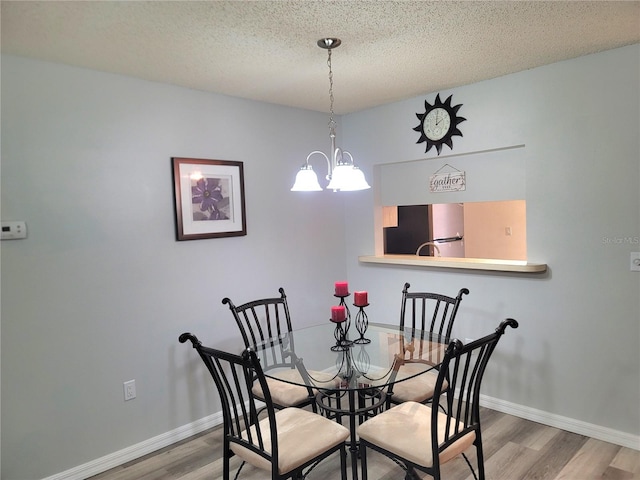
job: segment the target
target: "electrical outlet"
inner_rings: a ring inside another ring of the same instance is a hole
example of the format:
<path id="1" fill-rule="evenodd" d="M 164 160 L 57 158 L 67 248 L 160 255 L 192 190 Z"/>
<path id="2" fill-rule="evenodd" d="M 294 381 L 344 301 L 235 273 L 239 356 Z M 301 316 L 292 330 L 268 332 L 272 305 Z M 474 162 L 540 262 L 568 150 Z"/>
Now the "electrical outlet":
<path id="1" fill-rule="evenodd" d="M 127 401 L 136 398 L 136 389 L 135 380 L 129 380 L 131 381 L 124 382 L 124 400 Z"/>

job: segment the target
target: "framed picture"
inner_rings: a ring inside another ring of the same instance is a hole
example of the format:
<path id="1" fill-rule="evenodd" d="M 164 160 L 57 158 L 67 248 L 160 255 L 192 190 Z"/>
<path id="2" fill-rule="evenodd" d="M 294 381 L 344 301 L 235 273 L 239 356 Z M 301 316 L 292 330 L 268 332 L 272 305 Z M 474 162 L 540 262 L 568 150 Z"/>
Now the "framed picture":
<path id="1" fill-rule="evenodd" d="M 244 188 L 243 162 L 172 157 L 176 221 L 177 241 L 246 235 L 246 222 Z"/>

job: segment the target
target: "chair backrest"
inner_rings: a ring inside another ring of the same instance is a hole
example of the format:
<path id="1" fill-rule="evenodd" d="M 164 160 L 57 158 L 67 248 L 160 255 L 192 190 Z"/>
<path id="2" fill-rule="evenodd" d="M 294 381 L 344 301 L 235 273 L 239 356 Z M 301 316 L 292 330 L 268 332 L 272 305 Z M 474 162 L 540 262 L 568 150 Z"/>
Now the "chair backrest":
<path id="1" fill-rule="evenodd" d="M 479 397 L 482 380 L 489 360 L 499 340 L 504 333 L 507 326 L 518 328 L 518 321 L 508 318 L 500 323 L 495 332 L 465 345 L 457 339 L 452 341 L 448 346 L 436 381 L 431 412 L 432 416 L 432 433 L 433 457 L 435 463 L 441 452 L 465 435 L 475 432 L 476 438 L 481 442 L 480 431 Z M 445 416 L 441 411 L 447 412 Z"/>
<path id="2" fill-rule="evenodd" d="M 267 370 L 283 367 L 296 368 L 296 361 L 292 328 L 288 306 L 284 289 L 279 287 L 280 297 L 258 299 L 236 306 L 227 296 L 222 300 L 222 304 L 227 304 L 238 326 L 246 348 L 251 348 L 256 351 L 262 363 L 262 369 Z M 261 346 L 277 348 L 260 348 Z"/>
<path id="3" fill-rule="evenodd" d="M 460 290 L 455 298 L 436 293 L 424 292 L 409 292 L 410 283 L 405 283 L 402 293 L 402 300 L 400 320 L 400 325 L 402 328 L 409 327 L 442 335 L 448 338 L 450 337 L 454 321 L 460 305 L 463 295 L 469 294 L 469 290 L 465 287 Z"/>
<path id="4" fill-rule="evenodd" d="M 235 443 L 255 453 L 272 463 L 273 471 L 278 472 L 278 446 L 276 429 L 271 427 L 267 430 L 261 427 L 257 420 L 259 411 L 266 410 L 270 426 L 276 425 L 274 407 L 267 383 L 256 354 L 250 349 L 243 350 L 241 356 L 203 346 L 196 336 L 189 333 L 183 333 L 179 338 L 180 343 L 184 343 L 189 340 L 197 351 L 212 376 L 220 397 L 222 405 L 224 429 L 224 455 L 229 455 L 230 444 Z M 257 398 L 252 391 L 253 382 L 258 380 L 265 398 Z M 270 453 L 265 452 L 265 444 L 270 446 Z"/>
<path id="5" fill-rule="evenodd" d="M 258 299 L 237 306 L 226 296 L 221 302 L 228 305 L 240 330 L 246 348 L 276 339 L 278 339 L 292 331 L 289 309 L 283 287 L 279 288 L 280 297 Z"/>

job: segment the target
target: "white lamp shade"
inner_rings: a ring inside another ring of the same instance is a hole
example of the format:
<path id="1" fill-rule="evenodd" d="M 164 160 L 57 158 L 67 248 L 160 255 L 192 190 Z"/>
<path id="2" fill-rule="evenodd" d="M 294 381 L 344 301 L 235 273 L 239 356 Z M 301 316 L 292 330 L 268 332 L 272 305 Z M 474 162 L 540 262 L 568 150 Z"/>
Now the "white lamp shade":
<path id="1" fill-rule="evenodd" d="M 317 176 L 310 165 L 307 165 L 302 167 L 296 176 L 295 182 L 290 191 L 321 191 L 322 189 L 319 184 Z"/>
<path id="2" fill-rule="evenodd" d="M 358 168 L 351 165 L 338 165 L 332 173 L 332 178 L 330 183 L 327 187 L 327 189 L 346 191 L 356 191 L 370 188 L 366 180 L 362 171 Z"/>
<path id="3" fill-rule="evenodd" d="M 337 165 L 333 170 L 331 174 L 331 180 L 327 188 L 334 191 L 343 190 L 349 184 L 350 180 L 350 172 L 352 169 L 352 165 Z"/>
<path id="4" fill-rule="evenodd" d="M 364 174 L 359 168 L 354 166 L 349 174 L 349 181 L 340 189 L 343 191 L 355 191 L 367 189 L 371 188 L 367 182 L 365 178 Z"/>

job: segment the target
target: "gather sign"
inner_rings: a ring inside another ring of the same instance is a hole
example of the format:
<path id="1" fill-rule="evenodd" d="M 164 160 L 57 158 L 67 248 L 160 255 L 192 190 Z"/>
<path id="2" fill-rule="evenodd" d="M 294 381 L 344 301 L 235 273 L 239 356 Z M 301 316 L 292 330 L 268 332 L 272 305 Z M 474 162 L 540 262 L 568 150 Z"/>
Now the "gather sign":
<path id="1" fill-rule="evenodd" d="M 429 189 L 431 193 L 436 193 L 460 191 L 466 190 L 466 177 L 464 171 L 454 171 L 456 172 L 442 173 L 436 173 L 430 176 L 429 183 Z"/>

